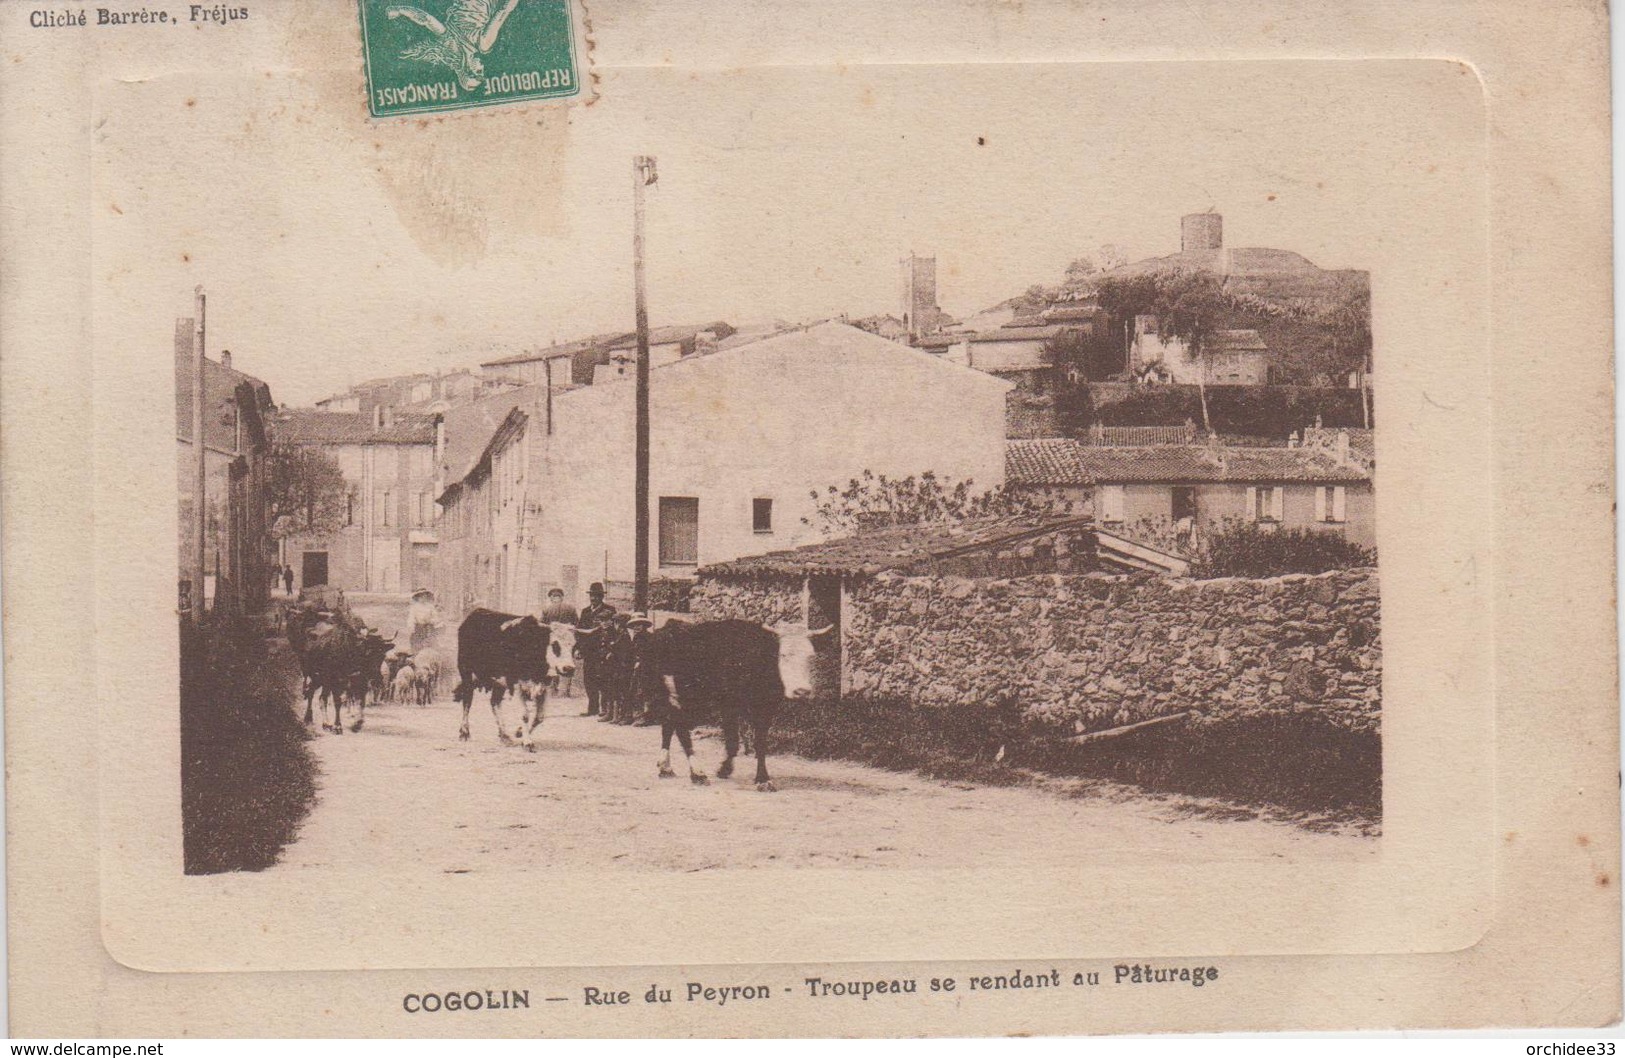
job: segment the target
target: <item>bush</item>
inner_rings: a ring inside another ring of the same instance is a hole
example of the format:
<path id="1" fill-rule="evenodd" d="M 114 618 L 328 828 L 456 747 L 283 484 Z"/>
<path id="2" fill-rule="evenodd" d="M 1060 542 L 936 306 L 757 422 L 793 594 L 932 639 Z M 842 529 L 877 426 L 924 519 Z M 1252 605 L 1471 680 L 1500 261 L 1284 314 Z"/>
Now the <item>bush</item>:
<path id="1" fill-rule="evenodd" d="M 272 650 L 250 620 L 216 620 L 200 629 L 183 624 L 181 642 L 181 779 L 184 871 L 190 875 L 265 868 L 274 864 L 315 801 L 315 768 L 295 705 L 301 680 L 298 667 L 288 650 Z"/>
<path id="2" fill-rule="evenodd" d="M 649 587 L 649 606 L 651 610 L 685 613 L 690 613 L 690 596 L 696 581 L 688 578 L 659 578 L 651 581 Z"/>
<path id="3" fill-rule="evenodd" d="M 1349 731 L 1311 713 L 1256 714 L 1146 730 L 1111 742 L 1077 745 L 1021 721 L 1018 708 L 1009 702 L 985 709 L 916 709 L 906 703 L 820 700 L 800 703 L 775 725 L 773 750 L 812 759 L 843 759 L 895 770 L 912 770 L 931 778 L 1011 785 L 1026 781 L 1030 773 L 1103 779 L 1134 784 L 1152 791 L 1218 798 L 1298 812 L 1328 812 L 1373 823 L 1381 816 L 1381 739 L 1377 730 Z"/>
<path id="4" fill-rule="evenodd" d="M 1321 573 L 1333 570 L 1376 566 L 1376 552 L 1351 542 L 1336 533 L 1299 529 L 1266 529 L 1252 523 L 1228 523 L 1223 529 L 1204 538 L 1189 573 L 1196 578 L 1235 577 L 1267 577 L 1293 573 Z"/>
<path id="5" fill-rule="evenodd" d="M 1357 428 L 1365 425 L 1365 412 L 1359 389 L 1271 386 L 1209 385 L 1207 392 L 1212 428 L 1220 434 L 1274 438 L 1284 442 L 1288 435 L 1319 422 L 1327 428 Z M 1082 432 L 1097 422 L 1107 426 L 1160 425 L 1178 426 L 1187 421 L 1202 422 L 1200 395 L 1195 385 L 1136 385 L 1117 383 L 1068 386 L 1055 400 L 1063 428 L 1072 433 Z"/>

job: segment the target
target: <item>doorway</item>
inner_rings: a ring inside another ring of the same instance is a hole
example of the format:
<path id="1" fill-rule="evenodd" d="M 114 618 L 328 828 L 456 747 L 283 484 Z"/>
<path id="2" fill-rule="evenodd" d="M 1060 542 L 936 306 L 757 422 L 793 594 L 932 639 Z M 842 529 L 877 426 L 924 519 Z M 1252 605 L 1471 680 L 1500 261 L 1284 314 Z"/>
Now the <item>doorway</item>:
<path id="1" fill-rule="evenodd" d="M 328 581 L 328 553 L 324 551 L 304 551 L 302 555 L 301 566 L 300 589 L 326 585 Z"/>
<path id="2" fill-rule="evenodd" d="M 808 577 L 807 622 L 810 631 L 833 625 L 829 633 L 814 638 L 813 691 L 815 697 L 832 700 L 841 697 L 843 680 L 842 589 L 841 577 L 837 575 L 816 575 Z"/>
<path id="3" fill-rule="evenodd" d="M 1175 524 L 1186 518 L 1194 520 L 1197 514 L 1196 491 L 1194 487 L 1182 486 L 1172 487 L 1171 517 Z"/>

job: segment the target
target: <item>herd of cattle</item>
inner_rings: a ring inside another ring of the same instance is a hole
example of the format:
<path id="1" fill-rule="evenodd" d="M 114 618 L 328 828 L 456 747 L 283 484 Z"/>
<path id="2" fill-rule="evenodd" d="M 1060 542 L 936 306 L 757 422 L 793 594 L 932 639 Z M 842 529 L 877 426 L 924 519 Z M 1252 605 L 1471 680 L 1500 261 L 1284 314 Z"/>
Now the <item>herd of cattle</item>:
<path id="1" fill-rule="evenodd" d="M 765 626 L 745 621 L 670 621 L 656 631 L 645 620 L 584 627 L 476 608 L 458 626 L 455 699 L 462 706 L 459 739 L 470 738 L 469 718 L 476 691 L 488 692 L 500 742 L 535 750 L 549 689 L 556 679 L 573 679 L 579 668 L 588 691 L 613 718 L 648 715 L 661 727 L 660 777 L 675 776 L 669 757 L 674 734 L 685 754 L 691 782 L 704 783 L 708 778 L 694 767 L 692 729 L 696 723 L 714 723 L 721 728 L 725 755 L 715 774 L 724 779 L 732 774 L 742 732 L 748 727 L 757 760 L 756 789 L 775 790 L 766 765 L 767 736 L 775 714 L 785 700 L 809 697 L 813 688 L 814 640 L 830 631 L 792 623 Z M 287 637 L 303 673 L 306 724 L 313 724 L 319 698 L 323 730 L 343 733 L 342 708 L 349 704 L 355 715 L 350 731 L 362 730 L 368 697 L 427 706 L 439 688 L 446 666 L 433 646 L 409 652 L 347 614 L 296 607 L 286 616 Z M 519 698 L 520 716 L 516 726 L 504 720 L 503 702 L 509 695 Z"/>

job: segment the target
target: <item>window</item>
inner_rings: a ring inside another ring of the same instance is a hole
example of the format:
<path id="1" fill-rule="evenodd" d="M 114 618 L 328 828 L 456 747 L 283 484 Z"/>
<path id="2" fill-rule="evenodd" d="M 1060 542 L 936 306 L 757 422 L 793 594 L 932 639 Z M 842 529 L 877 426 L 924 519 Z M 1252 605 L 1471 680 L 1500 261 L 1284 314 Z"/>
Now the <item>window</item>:
<path id="1" fill-rule="evenodd" d="M 1346 490 L 1344 486 L 1320 486 L 1316 488 L 1315 503 L 1315 518 L 1317 522 L 1340 523 L 1346 521 Z"/>
<path id="2" fill-rule="evenodd" d="M 380 505 L 379 524 L 383 527 L 391 527 L 393 522 L 392 499 L 392 492 L 386 488 L 380 495 Z"/>
<path id="3" fill-rule="evenodd" d="M 354 508 L 356 496 L 354 488 L 346 493 L 346 505 L 345 526 L 354 526 Z"/>
<path id="4" fill-rule="evenodd" d="M 1247 518 L 1252 521 L 1266 523 L 1278 523 L 1282 521 L 1283 511 L 1283 490 L 1279 487 L 1255 487 L 1249 486 L 1247 490 Z"/>
<path id="5" fill-rule="evenodd" d="M 1100 521 L 1106 523 L 1120 523 L 1124 521 L 1125 493 L 1123 485 L 1105 485 L 1100 487 L 1098 495 L 1099 505 L 1097 514 Z"/>
<path id="6" fill-rule="evenodd" d="M 773 529 L 772 519 L 773 503 L 772 498 L 754 498 L 752 502 L 752 519 L 753 531 L 757 533 L 771 533 Z"/>
<path id="7" fill-rule="evenodd" d="M 658 553 L 660 565 L 690 566 L 698 564 L 698 499 L 691 497 L 659 497 L 659 538 Z"/>

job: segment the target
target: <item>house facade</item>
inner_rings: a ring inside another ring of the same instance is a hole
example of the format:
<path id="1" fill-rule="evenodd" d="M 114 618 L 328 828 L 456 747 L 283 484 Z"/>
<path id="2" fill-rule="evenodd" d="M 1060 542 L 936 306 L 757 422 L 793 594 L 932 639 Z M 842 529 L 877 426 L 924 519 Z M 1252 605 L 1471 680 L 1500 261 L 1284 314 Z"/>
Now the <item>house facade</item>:
<path id="1" fill-rule="evenodd" d="M 1129 371 L 1137 380 L 1181 384 L 1265 385 L 1269 382 L 1270 352 L 1257 331 L 1252 329 L 1227 329 L 1215 331 L 1207 338 L 1200 358 L 1193 354 L 1186 340 L 1160 333 L 1159 318 L 1153 315 L 1141 315 L 1134 318 L 1129 353 Z"/>
<path id="2" fill-rule="evenodd" d="M 1009 441 L 1006 477 L 1010 486 L 1032 496 L 1048 499 L 1065 511 L 1091 515 L 1100 526 L 1156 536 L 1184 531 L 1210 532 L 1232 522 L 1332 532 L 1364 547 L 1376 546 L 1373 471 L 1352 458 L 1339 458 L 1335 450 L 1317 447 L 1251 447 L 1199 444 L 1121 446 L 1084 444 L 1071 438 Z"/>
<path id="3" fill-rule="evenodd" d="M 973 480 L 978 490 L 997 486 L 1004 478 L 1004 406 L 1008 383 L 840 323 L 827 323 L 671 362 L 651 371 L 650 576 L 690 578 L 698 566 L 821 540 L 812 493 L 842 486 L 864 472 L 899 477 L 930 471 L 949 481 Z M 629 379 L 569 390 L 519 407 L 505 419 L 473 467 L 442 494 L 449 551 L 460 557 L 444 565 L 441 598 L 464 606 L 501 604 L 512 612 L 539 610 L 548 588 L 561 587 L 576 606 L 592 581 L 628 582 L 634 579 L 634 381 Z"/>
<path id="4" fill-rule="evenodd" d="M 278 443 L 316 448 L 337 462 L 349 488 L 343 525 L 332 533 L 292 535 L 281 542 L 281 561 L 293 568 L 298 589 L 325 585 L 354 592 L 402 593 L 432 581 L 438 545 L 439 448 L 444 442 L 441 416 L 399 412 L 380 405 L 370 414 L 289 408 L 278 414 L 274 426 Z"/>
<path id="5" fill-rule="evenodd" d="M 273 403 L 265 382 L 231 368 L 231 354 L 223 351 L 220 360 L 203 360 L 205 475 L 203 504 L 206 510 L 203 599 L 205 606 L 230 605 L 240 612 L 259 612 L 267 600 L 273 553 L 267 516 L 268 496 L 267 468 L 271 437 L 267 426 Z M 190 583 L 196 547 L 196 454 L 193 419 L 194 375 L 193 319 L 179 319 L 176 324 L 174 344 L 179 515 L 178 550 L 179 578 L 190 605 L 197 600 L 196 587 Z"/>

